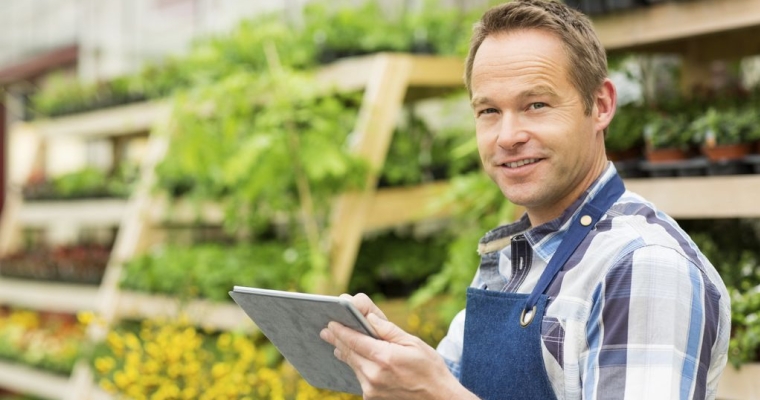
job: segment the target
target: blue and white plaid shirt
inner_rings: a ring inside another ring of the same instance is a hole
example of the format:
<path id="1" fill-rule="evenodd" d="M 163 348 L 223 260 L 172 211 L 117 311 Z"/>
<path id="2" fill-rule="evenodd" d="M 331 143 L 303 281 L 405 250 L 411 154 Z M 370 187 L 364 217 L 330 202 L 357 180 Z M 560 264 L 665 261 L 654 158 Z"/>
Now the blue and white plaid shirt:
<path id="1" fill-rule="evenodd" d="M 726 364 L 730 329 L 730 299 L 723 282 L 714 268 L 675 221 L 638 195 L 627 190 L 611 208 L 568 261 L 547 292 L 549 302 L 542 323 L 542 349 L 546 370 L 558 399 L 715 399 L 720 374 Z M 520 293 L 530 293 L 567 231 L 575 213 L 617 172 L 611 162 L 604 174 L 570 207 L 559 218 L 531 229 L 527 216 L 512 224 L 499 227 L 487 233 L 480 243 L 481 264 L 472 284 L 475 288 Z M 464 336 L 465 310 L 453 319 L 447 335 L 437 347 L 454 375 L 459 376 Z"/>

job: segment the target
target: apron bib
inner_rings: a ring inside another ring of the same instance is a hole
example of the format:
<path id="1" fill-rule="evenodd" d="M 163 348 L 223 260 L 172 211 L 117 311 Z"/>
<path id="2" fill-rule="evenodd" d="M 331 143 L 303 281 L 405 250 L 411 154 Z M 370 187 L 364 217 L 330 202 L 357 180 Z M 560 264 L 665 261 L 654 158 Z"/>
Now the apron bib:
<path id="1" fill-rule="evenodd" d="M 536 286 L 530 294 L 508 293 L 469 288 L 467 294 L 464 341 L 461 369 L 461 383 L 483 400 L 510 399 L 531 400 L 552 400 L 557 399 L 545 369 L 541 341 L 541 326 L 548 298 L 544 293 L 567 261 L 598 221 L 626 190 L 619 176 L 615 175 L 590 202 L 585 205 L 573 220 L 569 230 L 541 276 Z"/>

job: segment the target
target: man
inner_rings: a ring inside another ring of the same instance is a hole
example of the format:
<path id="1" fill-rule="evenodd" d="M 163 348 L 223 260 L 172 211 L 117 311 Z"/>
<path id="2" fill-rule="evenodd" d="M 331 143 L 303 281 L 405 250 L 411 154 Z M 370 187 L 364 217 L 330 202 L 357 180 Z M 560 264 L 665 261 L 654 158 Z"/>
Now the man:
<path id="1" fill-rule="evenodd" d="M 604 134 L 616 110 L 616 89 L 608 78 L 605 52 L 586 17 L 560 3 L 535 0 L 520 0 L 490 9 L 476 26 L 466 65 L 466 80 L 476 121 L 477 142 L 484 169 L 510 201 L 527 209 L 522 219 L 487 233 L 480 243 L 481 264 L 468 294 L 466 309 L 456 317 L 437 352 L 386 320 L 383 314 L 364 294 L 352 297 L 383 340 L 371 339 L 333 322 L 322 333 L 323 339 L 336 346 L 335 355 L 353 368 L 368 399 L 714 399 L 720 374 L 725 365 L 730 329 L 730 303 L 726 289 L 714 268 L 673 220 L 634 193 L 628 192 L 604 152 Z"/>

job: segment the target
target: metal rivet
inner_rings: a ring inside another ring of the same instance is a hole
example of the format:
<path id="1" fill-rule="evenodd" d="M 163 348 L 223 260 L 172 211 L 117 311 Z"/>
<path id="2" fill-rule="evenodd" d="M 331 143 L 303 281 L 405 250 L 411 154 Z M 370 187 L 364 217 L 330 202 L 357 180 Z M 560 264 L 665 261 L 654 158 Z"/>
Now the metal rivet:
<path id="1" fill-rule="evenodd" d="M 584 226 L 589 226 L 592 222 L 592 217 L 588 215 L 585 215 L 580 218 L 580 224 Z"/>

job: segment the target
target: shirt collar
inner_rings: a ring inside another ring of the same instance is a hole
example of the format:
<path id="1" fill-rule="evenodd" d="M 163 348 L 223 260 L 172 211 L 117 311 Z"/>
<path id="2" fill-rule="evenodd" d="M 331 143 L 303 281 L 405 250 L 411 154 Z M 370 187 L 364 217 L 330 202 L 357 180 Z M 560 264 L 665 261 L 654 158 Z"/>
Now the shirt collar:
<path id="1" fill-rule="evenodd" d="M 528 229 L 523 233 L 526 239 L 537 255 L 547 262 L 555 252 L 569 228 L 572 220 L 585 204 L 591 201 L 607 182 L 618 173 L 612 162 L 608 162 L 608 166 L 605 170 L 579 198 L 575 201 L 558 217 L 541 225 Z M 510 225 L 525 225 L 523 221 L 527 216 L 523 216 L 520 220 Z"/>

